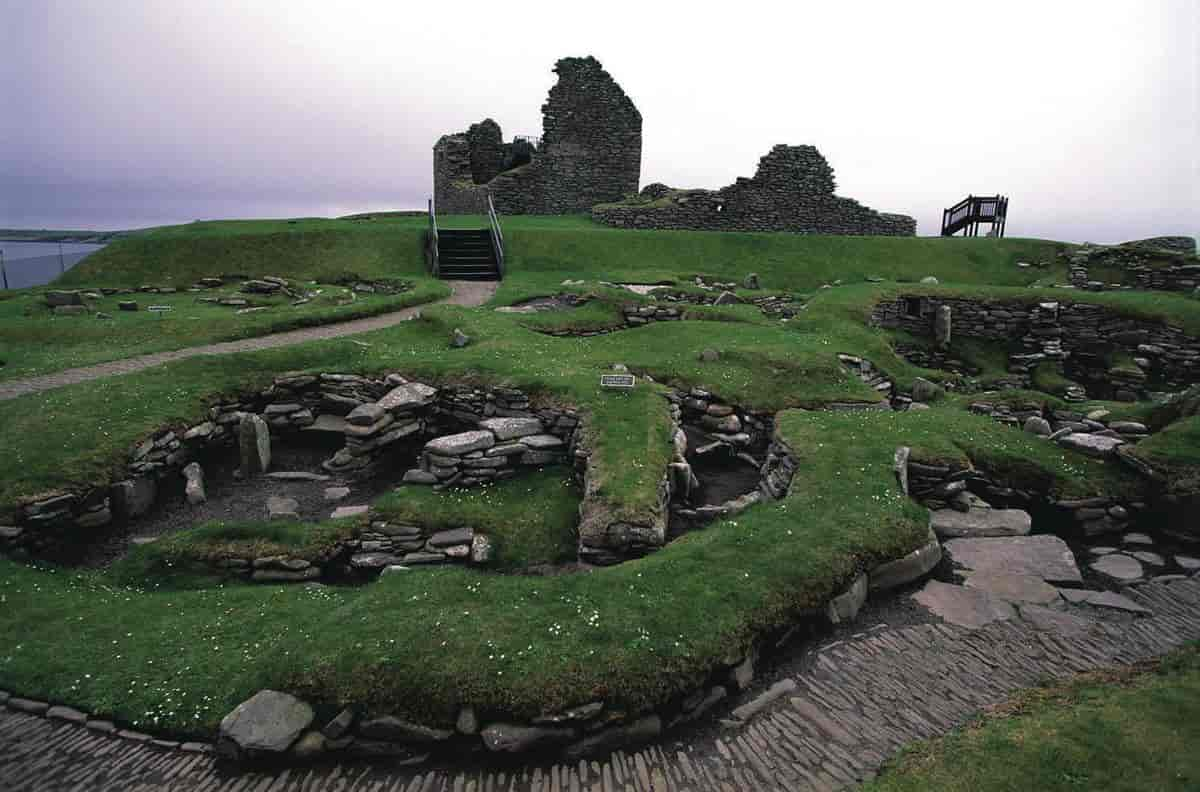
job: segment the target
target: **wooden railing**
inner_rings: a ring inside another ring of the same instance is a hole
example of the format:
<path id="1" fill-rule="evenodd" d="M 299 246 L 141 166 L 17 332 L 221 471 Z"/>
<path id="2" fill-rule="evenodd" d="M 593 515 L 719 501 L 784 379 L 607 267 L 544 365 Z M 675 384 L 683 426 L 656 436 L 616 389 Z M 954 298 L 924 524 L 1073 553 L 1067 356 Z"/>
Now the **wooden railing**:
<path id="1" fill-rule="evenodd" d="M 505 272 L 505 261 L 504 242 L 501 227 L 491 194 L 488 191 L 487 200 L 488 216 L 493 247 L 495 255 L 497 270 L 500 279 L 503 279 Z"/>
<path id="2" fill-rule="evenodd" d="M 977 196 L 969 195 L 966 199 L 943 211 L 942 236 L 949 236 L 972 225 L 977 235 L 979 223 L 991 223 L 999 236 L 1003 236 L 1006 219 L 1008 199 L 1004 196 Z M 968 234 L 973 235 L 969 229 Z"/>
<path id="3" fill-rule="evenodd" d="M 428 218 L 429 222 L 428 237 L 426 242 L 429 259 L 430 271 L 434 278 L 439 277 L 440 270 L 438 231 L 436 217 L 436 210 L 434 198 L 431 197 L 428 202 Z"/>

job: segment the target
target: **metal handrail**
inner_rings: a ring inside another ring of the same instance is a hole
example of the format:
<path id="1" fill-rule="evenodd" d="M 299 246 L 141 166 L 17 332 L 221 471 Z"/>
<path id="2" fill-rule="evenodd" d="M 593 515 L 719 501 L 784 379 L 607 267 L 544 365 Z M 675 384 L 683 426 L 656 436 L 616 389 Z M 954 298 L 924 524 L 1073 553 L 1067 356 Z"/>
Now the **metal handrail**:
<path id="1" fill-rule="evenodd" d="M 439 239 L 435 207 L 435 201 L 432 196 L 428 202 L 429 232 L 429 238 L 427 241 L 427 247 L 430 257 L 430 264 L 431 274 L 435 277 L 439 277 L 440 272 L 439 251 Z"/>
<path id="2" fill-rule="evenodd" d="M 487 194 L 488 216 L 493 246 L 495 252 L 498 274 L 502 280 L 505 273 L 505 257 L 502 231 L 490 190 Z"/>

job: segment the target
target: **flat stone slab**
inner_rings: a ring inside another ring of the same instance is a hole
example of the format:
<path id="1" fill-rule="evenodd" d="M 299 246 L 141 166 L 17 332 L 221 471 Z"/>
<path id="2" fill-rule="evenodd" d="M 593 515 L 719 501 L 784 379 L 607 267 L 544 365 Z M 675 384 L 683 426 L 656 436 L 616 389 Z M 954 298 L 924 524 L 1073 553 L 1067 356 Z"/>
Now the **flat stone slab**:
<path id="1" fill-rule="evenodd" d="M 404 411 L 416 409 L 430 404 L 438 390 L 430 386 L 415 382 L 400 385 L 388 392 L 376 403 L 379 407 L 392 412 Z"/>
<path id="2" fill-rule="evenodd" d="M 1082 583 L 1082 577 L 1069 548 L 1062 539 L 1051 535 L 1034 536 L 950 539 L 942 547 L 952 563 L 973 572 L 1000 575 L 1025 575 L 1037 577 L 1048 583 Z"/>
<path id="3" fill-rule="evenodd" d="M 562 439 L 554 435 L 546 434 L 538 434 L 521 438 L 520 443 L 530 448 L 536 450 L 551 450 L 563 447 L 565 443 Z"/>
<path id="4" fill-rule="evenodd" d="M 365 514 L 369 511 L 369 505 L 354 505 L 350 506 L 344 506 L 336 508 L 330 515 L 330 519 L 341 519 L 359 516 Z"/>
<path id="5" fill-rule="evenodd" d="M 1061 594 L 1067 601 L 1076 604 L 1086 604 L 1091 606 L 1123 611 L 1131 613 L 1148 615 L 1153 612 L 1125 596 L 1114 592 L 1073 589 L 1062 589 Z"/>
<path id="6" fill-rule="evenodd" d="M 285 481 L 295 481 L 322 482 L 330 480 L 331 476 L 303 471 L 274 471 L 266 474 L 266 478 Z"/>
<path id="7" fill-rule="evenodd" d="M 1063 447 L 1090 456 L 1099 458 L 1111 456 L 1115 453 L 1117 448 L 1125 443 L 1121 439 L 1099 435 L 1075 433 L 1061 437 L 1056 441 Z"/>
<path id="8" fill-rule="evenodd" d="M 1126 544 L 1146 546 L 1152 546 L 1154 542 L 1153 538 L 1146 533 L 1131 532 L 1123 535 L 1121 543 Z"/>
<path id="9" fill-rule="evenodd" d="M 1070 613 L 1037 605 L 1021 604 L 1018 608 L 1021 619 L 1030 624 L 1040 631 L 1050 632 L 1067 635 L 1079 634 L 1087 631 L 1096 624 L 1096 620 L 1074 613 Z"/>
<path id="10" fill-rule="evenodd" d="M 489 430 L 495 435 L 496 439 L 501 441 L 512 440 L 533 435 L 537 435 L 543 433 L 543 426 L 540 420 L 536 418 L 506 417 L 499 418 L 489 418 L 480 422 L 480 427 Z"/>
<path id="11" fill-rule="evenodd" d="M 970 574 L 963 584 L 968 588 L 982 590 L 1009 603 L 1024 603 L 1040 605 L 1051 605 L 1061 601 L 1059 591 L 1039 577 L 1027 575 L 1012 575 L 1000 573 L 987 572 Z"/>
<path id="12" fill-rule="evenodd" d="M 913 599 L 947 622 L 970 629 L 976 629 L 994 621 L 1016 618 L 1017 612 L 1011 604 L 983 590 L 964 587 L 931 580 L 918 592 L 912 595 Z"/>
<path id="13" fill-rule="evenodd" d="M 302 732 L 310 726 L 314 718 L 314 712 L 308 704 L 287 693 L 263 689 L 238 706 L 221 720 L 217 751 L 226 758 L 239 759 L 260 755 L 282 754 L 293 744 Z"/>
<path id="14" fill-rule="evenodd" d="M 939 538 L 1020 536 L 1029 535 L 1031 528 L 1031 517 L 1026 511 L 1015 509 L 972 509 L 966 513 L 951 509 L 942 509 L 931 513 L 930 526 Z"/>
<path id="15" fill-rule="evenodd" d="M 317 416 L 313 423 L 301 429 L 302 432 L 319 432 L 340 435 L 344 435 L 348 424 L 345 418 L 331 414 L 324 413 Z"/>
<path id="16" fill-rule="evenodd" d="M 1161 567 L 1167 565 L 1164 557 L 1160 554 L 1148 551 L 1139 551 L 1128 553 L 1132 557 L 1136 559 L 1140 562 L 1147 565 Z"/>
<path id="17" fill-rule="evenodd" d="M 1122 583 L 1128 583 L 1140 580 L 1144 577 L 1144 570 L 1142 565 L 1136 558 L 1120 553 L 1116 553 L 1104 556 L 1089 565 L 1092 570 L 1113 580 Z"/>
<path id="18" fill-rule="evenodd" d="M 425 452 L 446 456 L 460 456 L 478 450 L 484 450 L 492 447 L 495 443 L 495 436 L 490 430 L 475 430 L 437 438 L 427 443 L 424 448 Z"/>
<path id="19" fill-rule="evenodd" d="M 297 499 L 277 496 L 270 496 L 267 501 L 267 516 L 268 520 L 294 520 L 299 519 L 299 505 Z"/>
<path id="20" fill-rule="evenodd" d="M 1189 572 L 1200 570 L 1200 558 L 1198 558 L 1182 555 L 1176 555 L 1173 560 L 1180 568 Z"/>
<path id="21" fill-rule="evenodd" d="M 916 580 L 928 573 L 939 563 L 943 556 L 943 549 L 936 537 L 931 534 L 928 541 L 925 545 L 898 559 L 881 564 L 870 571 L 868 577 L 870 591 L 887 590 Z"/>

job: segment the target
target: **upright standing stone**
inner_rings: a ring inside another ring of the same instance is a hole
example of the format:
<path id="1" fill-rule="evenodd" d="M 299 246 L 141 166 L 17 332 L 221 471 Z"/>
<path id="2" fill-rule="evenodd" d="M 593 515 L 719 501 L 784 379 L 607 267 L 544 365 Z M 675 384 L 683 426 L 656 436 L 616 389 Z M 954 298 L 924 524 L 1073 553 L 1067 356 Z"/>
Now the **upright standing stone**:
<path id="1" fill-rule="evenodd" d="M 248 478 L 267 471 L 270 465 L 271 456 L 269 427 L 262 418 L 255 414 L 245 413 L 239 424 L 239 442 L 240 460 L 242 475 Z"/>
<path id="2" fill-rule="evenodd" d="M 185 491 L 186 498 L 189 504 L 196 505 L 206 501 L 206 494 L 203 471 L 200 465 L 194 461 L 183 467 L 182 473 L 186 480 Z"/>
<path id="3" fill-rule="evenodd" d="M 950 306 L 946 305 L 942 305 L 938 307 L 935 318 L 934 332 L 936 344 L 941 348 L 948 348 L 951 342 L 951 323 L 952 311 Z"/>

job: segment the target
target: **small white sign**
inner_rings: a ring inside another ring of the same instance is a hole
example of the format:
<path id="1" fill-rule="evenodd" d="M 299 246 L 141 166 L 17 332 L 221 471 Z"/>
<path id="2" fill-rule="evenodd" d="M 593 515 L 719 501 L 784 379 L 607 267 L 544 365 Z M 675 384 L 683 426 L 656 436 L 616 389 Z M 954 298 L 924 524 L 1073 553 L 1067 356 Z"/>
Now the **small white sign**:
<path id="1" fill-rule="evenodd" d="M 634 375 L 628 374 L 603 374 L 600 383 L 602 388 L 633 389 L 636 382 Z"/>
<path id="2" fill-rule="evenodd" d="M 149 305 L 147 308 L 148 311 L 153 312 L 169 312 L 173 310 L 172 306 L 168 305 Z"/>

